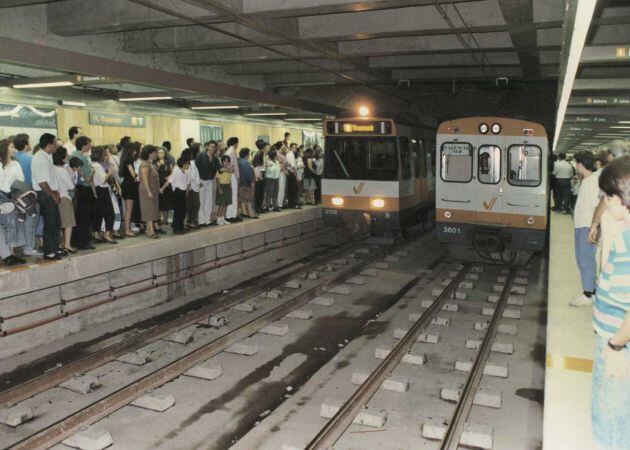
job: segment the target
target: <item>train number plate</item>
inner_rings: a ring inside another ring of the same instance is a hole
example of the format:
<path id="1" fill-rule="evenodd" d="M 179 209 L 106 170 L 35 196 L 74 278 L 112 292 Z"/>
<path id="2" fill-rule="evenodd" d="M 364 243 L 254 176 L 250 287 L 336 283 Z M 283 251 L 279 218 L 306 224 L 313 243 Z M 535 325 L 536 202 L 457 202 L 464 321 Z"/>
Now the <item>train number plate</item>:
<path id="1" fill-rule="evenodd" d="M 448 234 L 461 234 L 461 228 L 456 226 L 442 226 L 442 232 Z"/>
<path id="2" fill-rule="evenodd" d="M 335 209 L 324 209 L 324 214 L 329 215 L 337 215 L 338 213 L 339 212 Z"/>

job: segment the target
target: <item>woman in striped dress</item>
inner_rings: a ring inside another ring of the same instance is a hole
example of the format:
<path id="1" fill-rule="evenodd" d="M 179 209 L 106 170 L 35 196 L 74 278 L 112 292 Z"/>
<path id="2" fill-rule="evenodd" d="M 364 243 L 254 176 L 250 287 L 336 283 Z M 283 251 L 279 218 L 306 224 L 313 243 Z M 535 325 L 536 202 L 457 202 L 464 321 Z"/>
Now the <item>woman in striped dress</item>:
<path id="1" fill-rule="evenodd" d="M 625 156 L 610 163 L 603 169 L 599 181 L 600 189 L 606 194 L 606 209 L 613 219 L 624 224 L 614 237 L 606 261 L 602 263 L 602 268 L 598 283 L 593 312 L 593 325 L 597 336 L 593 369 L 592 404 L 593 438 L 598 449 L 615 450 L 629 449 L 630 443 L 630 317 L 628 313 L 630 303 L 630 156 Z"/>

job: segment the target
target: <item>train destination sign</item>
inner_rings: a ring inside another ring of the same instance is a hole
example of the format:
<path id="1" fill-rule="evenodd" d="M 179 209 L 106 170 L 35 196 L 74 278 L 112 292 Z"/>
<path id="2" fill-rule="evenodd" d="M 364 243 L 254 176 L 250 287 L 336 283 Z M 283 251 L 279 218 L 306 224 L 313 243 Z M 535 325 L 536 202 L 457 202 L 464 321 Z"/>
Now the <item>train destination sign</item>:
<path id="1" fill-rule="evenodd" d="M 471 145 L 467 143 L 453 142 L 447 142 L 442 145 L 443 151 L 446 156 L 469 156 L 471 153 Z"/>
<path id="2" fill-rule="evenodd" d="M 330 135 L 338 134 L 371 135 L 391 135 L 393 131 L 393 127 L 391 121 L 379 120 L 356 120 L 341 120 L 337 121 L 328 121 L 326 131 Z"/>

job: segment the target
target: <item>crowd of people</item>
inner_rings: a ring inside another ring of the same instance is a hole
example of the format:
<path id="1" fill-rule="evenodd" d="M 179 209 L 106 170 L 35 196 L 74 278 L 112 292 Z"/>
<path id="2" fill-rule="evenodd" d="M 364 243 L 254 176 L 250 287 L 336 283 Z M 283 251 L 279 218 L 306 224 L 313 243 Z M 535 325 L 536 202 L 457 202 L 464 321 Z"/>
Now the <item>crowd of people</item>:
<path id="1" fill-rule="evenodd" d="M 167 140 L 160 146 L 144 145 L 125 136 L 115 145 L 94 145 L 78 126 L 72 126 L 68 133 L 69 140 L 65 143 L 49 133 L 42 134 L 33 149 L 28 134 L 19 134 L 0 141 L 0 256 L 5 266 L 24 264 L 28 256 L 41 256 L 46 260 L 57 260 L 81 250 L 93 250 L 96 244 L 116 245 L 118 240 L 144 235 L 156 240 L 170 226 L 173 233 L 182 234 L 198 228 L 224 225 L 258 218 L 260 214 L 280 211 L 284 208 L 301 209 L 303 204 L 317 205 L 321 200 L 321 181 L 324 165 L 322 147 L 306 148 L 290 141 L 290 133 L 284 133 L 284 139 L 272 145 L 259 139 L 253 149 L 241 146 L 238 138 L 200 143 L 191 138 L 178 158 L 173 157 L 171 143 Z"/>
<path id="2" fill-rule="evenodd" d="M 593 437 L 597 448 L 616 450 L 625 449 L 630 441 L 630 319 L 630 304 L 630 159 L 625 148 L 619 147 L 612 150 L 596 154 L 584 151 L 575 154 L 571 162 L 561 154 L 554 165 L 554 209 L 565 214 L 573 214 L 574 228 L 574 249 L 583 292 L 569 303 L 573 307 L 593 306 L 593 327 L 597 337 L 593 363 L 592 406 Z M 598 258 L 600 262 L 598 276 Z M 575 195 L 572 200 L 572 189 Z"/>

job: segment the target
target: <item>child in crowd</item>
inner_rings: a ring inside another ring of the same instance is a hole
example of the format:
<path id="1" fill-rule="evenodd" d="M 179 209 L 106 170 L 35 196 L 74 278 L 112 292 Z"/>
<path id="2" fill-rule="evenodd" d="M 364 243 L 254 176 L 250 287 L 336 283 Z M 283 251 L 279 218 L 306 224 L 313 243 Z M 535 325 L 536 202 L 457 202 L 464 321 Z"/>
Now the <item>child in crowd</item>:
<path id="1" fill-rule="evenodd" d="M 184 152 L 177 162 L 171 174 L 161 188 L 159 193 L 163 194 L 170 184 L 172 188 L 173 202 L 172 201 L 173 210 L 173 218 L 172 227 L 174 234 L 184 234 L 188 231 L 184 224 L 186 216 L 186 202 L 187 196 L 190 186 L 188 172 L 190 169 L 190 159 L 189 152 Z"/>
<path id="2" fill-rule="evenodd" d="M 228 155 L 223 155 L 221 158 L 221 168 L 219 169 L 217 193 L 217 203 L 218 207 L 217 216 L 217 225 L 225 225 L 228 223 L 225 218 L 227 208 L 231 203 L 232 196 L 231 181 L 232 172 L 230 168 L 231 160 Z"/>

